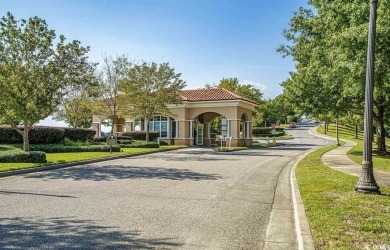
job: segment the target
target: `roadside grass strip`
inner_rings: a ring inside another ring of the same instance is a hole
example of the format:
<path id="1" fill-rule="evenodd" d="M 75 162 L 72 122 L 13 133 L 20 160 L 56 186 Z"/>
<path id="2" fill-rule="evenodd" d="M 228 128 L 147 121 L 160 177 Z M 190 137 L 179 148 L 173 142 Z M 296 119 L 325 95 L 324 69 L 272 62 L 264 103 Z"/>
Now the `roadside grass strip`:
<path id="1" fill-rule="evenodd" d="M 335 148 L 337 146 L 330 146 L 316 150 L 303 159 L 297 166 L 296 173 L 302 198 L 313 237 L 315 249 L 381 249 L 385 246 L 387 250 L 390 246 L 390 188 L 380 186 L 383 195 L 367 195 L 356 193 L 354 187 L 358 180 L 358 178 L 332 169 L 324 165 L 321 160 L 322 154 Z"/>
<path id="2" fill-rule="evenodd" d="M 361 165 L 363 157 L 363 133 L 361 132 L 358 133 L 358 139 L 355 139 L 355 128 L 353 127 L 339 125 L 339 135 L 341 139 L 345 139 L 356 142 L 358 144 L 350 150 L 347 155 L 352 160 L 359 165 Z M 373 163 L 374 169 L 382 170 L 383 171 L 390 172 L 390 154 L 384 156 L 375 154 L 376 147 L 376 143 L 373 143 Z M 335 124 L 329 124 L 329 130 L 326 135 L 333 137 L 336 137 L 336 128 Z M 318 133 L 324 134 L 324 126 L 316 128 Z M 387 149 L 389 150 L 390 143 L 390 139 L 387 138 L 386 141 Z"/>
<path id="3" fill-rule="evenodd" d="M 0 163 L 0 172 L 21 169 L 37 167 L 63 163 L 75 162 L 94 159 L 114 157 L 115 156 L 122 156 L 156 152 L 160 152 L 174 149 L 185 148 L 182 146 L 162 146 L 159 148 L 122 148 L 123 152 L 115 152 L 111 153 L 107 152 L 91 152 L 53 153 L 47 153 L 46 156 L 48 162 L 43 164 L 41 163 Z"/>

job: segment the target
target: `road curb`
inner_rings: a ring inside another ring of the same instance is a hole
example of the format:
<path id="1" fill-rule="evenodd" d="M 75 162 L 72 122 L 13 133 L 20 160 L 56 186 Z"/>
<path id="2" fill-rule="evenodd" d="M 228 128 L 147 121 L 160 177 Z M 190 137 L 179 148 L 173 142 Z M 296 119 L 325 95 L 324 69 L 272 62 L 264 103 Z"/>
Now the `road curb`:
<path id="1" fill-rule="evenodd" d="M 160 151 L 152 152 L 148 152 L 132 154 L 102 158 L 88 160 L 82 161 L 73 162 L 58 164 L 43 166 L 23 169 L 0 172 L 0 178 L 31 173 L 45 171 L 58 169 L 70 167 L 75 166 L 95 163 L 100 162 L 113 160 L 125 158 L 129 158 L 144 155 L 164 152 L 182 149 L 184 148 L 171 148 L 173 149 L 168 149 Z"/>
<path id="2" fill-rule="evenodd" d="M 310 134 L 314 136 L 315 136 L 325 139 L 329 140 L 336 141 L 336 138 L 320 134 L 314 130 L 313 132 L 310 128 L 308 131 L 309 135 Z M 314 127 L 315 129 L 318 127 Z M 341 139 L 339 140 L 343 140 L 345 139 Z"/>
<path id="3" fill-rule="evenodd" d="M 291 169 L 290 176 L 290 181 L 292 196 L 294 211 L 294 217 L 296 234 L 298 246 L 298 249 L 301 250 L 305 249 L 314 250 L 314 244 L 310 228 L 307 219 L 303 202 L 301 198 L 301 194 L 300 194 L 298 182 L 296 176 L 296 168 L 299 163 L 303 159 L 309 154 L 318 149 L 312 149 L 299 157 L 298 159 L 294 164 Z"/>

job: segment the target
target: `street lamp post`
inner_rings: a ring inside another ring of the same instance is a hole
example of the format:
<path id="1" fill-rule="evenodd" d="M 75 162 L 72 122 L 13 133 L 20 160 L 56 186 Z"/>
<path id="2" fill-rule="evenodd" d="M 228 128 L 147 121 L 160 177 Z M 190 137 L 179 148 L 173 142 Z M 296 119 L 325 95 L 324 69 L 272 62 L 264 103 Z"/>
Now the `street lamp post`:
<path id="1" fill-rule="evenodd" d="M 379 188 L 375 180 L 373 171 L 372 156 L 372 141 L 373 137 L 372 128 L 373 99 L 374 71 L 375 42 L 376 24 L 376 18 L 377 0 L 370 0 L 370 10 L 369 31 L 368 38 L 367 61 L 366 77 L 365 100 L 364 123 L 364 144 L 363 153 L 362 172 L 359 180 L 355 187 L 355 191 L 362 193 L 380 194 Z"/>

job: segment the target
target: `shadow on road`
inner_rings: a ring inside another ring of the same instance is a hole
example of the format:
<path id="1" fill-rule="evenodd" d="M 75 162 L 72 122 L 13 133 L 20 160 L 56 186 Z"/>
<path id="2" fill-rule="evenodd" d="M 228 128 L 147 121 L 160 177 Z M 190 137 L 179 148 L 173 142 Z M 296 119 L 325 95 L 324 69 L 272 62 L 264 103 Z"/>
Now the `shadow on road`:
<path id="1" fill-rule="evenodd" d="M 220 178 L 220 175 L 214 174 L 207 174 L 195 172 L 187 169 L 151 167 L 136 167 L 120 165 L 94 166 L 95 165 L 85 165 L 81 167 L 69 168 L 38 173 L 36 174 L 25 176 L 25 178 L 37 178 L 60 179 L 86 180 L 101 181 L 105 181 L 119 179 L 160 179 L 175 180 L 179 181 L 184 180 L 192 180 L 196 181 L 207 180 L 216 180 Z"/>
<path id="2" fill-rule="evenodd" d="M 123 232 L 114 227 L 99 226 L 91 220 L 80 220 L 72 217 L 64 218 L 60 218 L 38 219 L 17 217 L 15 218 L 0 218 L 0 249 L 157 249 L 170 249 L 177 248 L 183 245 L 168 238 L 152 239 L 141 238 L 141 232 L 135 231 Z"/>
<path id="3" fill-rule="evenodd" d="M 0 189 L 0 195 L 13 195 L 17 194 L 18 195 L 25 195 L 42 196 L 50 197 L 65 198 L 76 198 L 75 196 L 61 195 L 44 194 L 42 193 L 24 192 L 16 191 L 1 191 Z"/>

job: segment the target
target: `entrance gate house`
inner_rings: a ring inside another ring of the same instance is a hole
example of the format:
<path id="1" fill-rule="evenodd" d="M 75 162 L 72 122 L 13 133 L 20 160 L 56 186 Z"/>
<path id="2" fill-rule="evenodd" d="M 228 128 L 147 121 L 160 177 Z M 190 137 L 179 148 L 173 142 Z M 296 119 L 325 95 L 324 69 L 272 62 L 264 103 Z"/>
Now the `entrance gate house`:
<path id="1" fill-rule="evenodd" d="M 160 114 L 156 114 L 149 122 L 150 131 L 158 131 L 160 134 L 160 140 L 166 142 L 171 145 L 186 145 L 190 146 L 197 145 L 211 146 L 211 135 L 210 126 L 213 119 L 220 116 L 223 117 L 223 132 L 225 137 L 232 137 L 232 142 L 231 146 L 250 146 L 252 143 L 252 113 L 259 104 L 251 100 L 224 89 L 214 88 L 209 89 L 187 90 L 181 90 L 181 98 L 182 102 L 178 104 L 169 104 L 168 107 L 173 115 L 169 116 L 164 116 Z M 114 132 L 118 135 L 124 132 L 145 130 L 147 124 L 142 120 L 138 121 L 129 117 L 117 118 L 114 125 Z M 96 132 L 96 136 L 100 138 L 101 132 L 101 123 L 107 117 L 99 115 L 93 115 L 93 127 Z"/>

